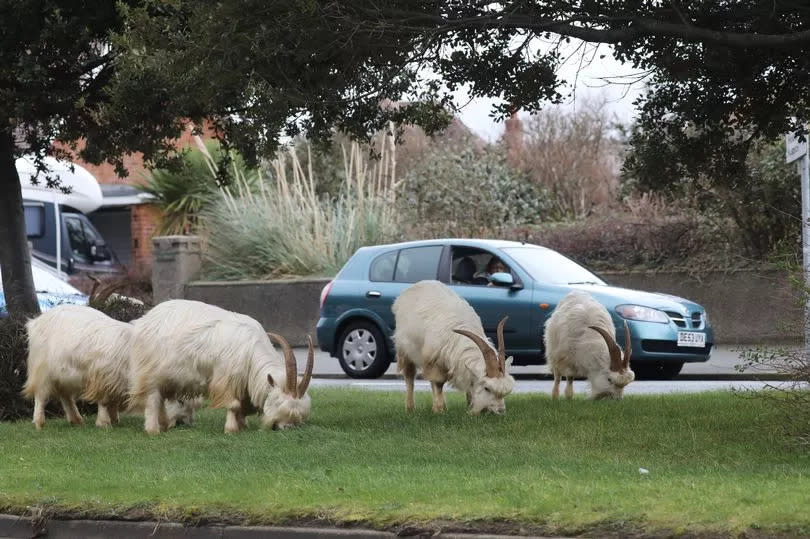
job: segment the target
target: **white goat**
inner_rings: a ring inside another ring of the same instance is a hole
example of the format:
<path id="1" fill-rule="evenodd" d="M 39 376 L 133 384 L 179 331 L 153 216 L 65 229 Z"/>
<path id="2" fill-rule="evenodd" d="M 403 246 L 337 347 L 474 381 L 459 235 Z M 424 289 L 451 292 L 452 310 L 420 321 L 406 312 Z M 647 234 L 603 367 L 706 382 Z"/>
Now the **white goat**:
<path id="1" fill-rule="evenodd" d="M 133 371 L 132 403 L 145 406 L 145 432 L 154 435 L 167 428 L 166 411 L 163 404 L 166 398 L 192 398 L 208 394 L 212 407 L 227 409 L 225 432 L 237 432 L 246 426 L 245 415 L 258 409 L 263 411 L 262 424 L 268 428 L 284 428 L 301 423 L 311 415 L 311 401 L 306 391 L 311 379 L 314 357 L 312 342 L 310 337 L 308 361 L 302 381 L 298 384 L 295 358 L 289 344 L 279 335 L 265 332 L 259 323 L 250 317 L 197 301 L 171 300 L 160 304 L 134 323 L 131 359 Z M 283 347 L 283 358 L 274 348 L 268 335 Z"/>
<path id="2" fill-rule="evenodd" d="M 634 380 L 634 372 L 628 367 L 631 356 L 631 337 L 628 325 L 625 320 L 625 350 L 624 355 L 616 342 L 614 325 L 610 315 L 604 306 L 587 293 L 580 291 L 572 291 L 562 299 L 546 322 L 544 338 L 546 357 L 554 378 L 552 397 L 558 399 L 560 378 L 565 375 L 567 383 L 565 391 L 566 398 L 573 398 L 573 377 L 587 377 L 591 387 L 591 398 L 596 399 L 609 398 L 622 399 L 624 387 Z"/>
<path id="3" fill-rule="evenodd" d="M 28 375 L 23 391 L 24 395 L 35 402 L 33 421 L 38 430 L 43 428 L 45 421 L 45 407 L 51 396 L 57 396 L 60 400 L 68 421 L 76 426 L 84 423 L 76 405 L 76 398 L 98 403 L 97 427 L 108 427 L 119 421 L 119 412 L 128 397 L 129 369 L 129 345 L 133 328 L 131 324 L 116 321 L 92 307 L 60 304 L 26 323 L 29 345 L 29 354 L 27 360 Z M 173 402 L 171 422 L 193 422 L 193 412 L 201 403 L 185 403 Z"/>
<path id="4" fill-rule="evenodd" d="M 500 414 L 505 412 L 504 397 L 513 391 L 514 379 L 505 371 L 513 358 L 505 359 L 503 328 L 507 318 L 503 318 L 497 328 L 498 350 L 487 340 L 480 319 L 471 306 L 448 287 L 437 281 L 421 281 L 406 289 L 395 301 L 392 307 L 396 328 L 394 336 L 398 368 L 405 378 L 407 391 L 406 406 L 409 411 L 414 409 L 413 392 L 416 369 L 420 367 L 424 378 L 431 381 L 433 396 L 433 412 L 445 411 L 443 384 L 448 381 L 459 390 L 466 392 L 469 410 L 474 416 L 485 410 Z"/>

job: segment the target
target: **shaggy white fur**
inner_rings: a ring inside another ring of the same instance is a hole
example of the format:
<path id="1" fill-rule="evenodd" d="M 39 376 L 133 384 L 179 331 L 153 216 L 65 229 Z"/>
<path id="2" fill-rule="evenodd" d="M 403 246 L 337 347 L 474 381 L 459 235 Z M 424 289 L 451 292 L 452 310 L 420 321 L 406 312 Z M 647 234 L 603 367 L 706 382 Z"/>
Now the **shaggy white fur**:
<path id="1" fill-rule="evenodd" d="M 88 306 L 59 305 L 43 313 L 26 324 L 29 343 L 28 374 L 23 394 L 35 402 L 33 422 L 39 431 L 45 424 L 44 407 L 52 396 L 59 398 L 68 419 L 72 424 L 82 424 L 83 420 L 76 406 L 77 398 L 98 404 L 96 426 L 107 427 L 118 422 L 119 412 L 128 398 L 129 368 L 129 350 L 133 327 L 127 323 L 117 321 Z M 192 421 L 195 403 L 171 402 L 170 422 Z"/>
<path id="2" fill-rule="evenodd" d="M 559 385 L 561 377 L 565 376 L 567 380 L 565 395 L 568 399 L 573 397 L 573 377 L 587 377 L 591 387 L 591 395 L 593 399 L 609 398 L 622 399 L 624 387 L 634 380 L 634 372 L 629 368 L 630 352 L 629 348 L 621 357 L 622 352 L 615 341 L 615 326 L 606 308 L 589 294 L 582 291 L 572 291 L 562 299 L 546 322 L 544 337 L 546 357 L 554 378 L 552 393 L 553 398 L 559 398 Z M 612 360 L 608 337 L 612 342 L 617 357 Z M 593 328 L 599 328 L 609 336 L 605 338 L 599 331 Z"/>
<path id="3" fill-rule="evenodd" d="M 302 382 L 297 385 L 295 360 L 285 341 L 281 343 L 285 350 L 284 357 L 276 351 L 261 325 L 252 318 L 197 301 L 171 300 L 158 305 L 135 323 L 131 351 L 133 374 L 131 397 L 133 404 L 145 408 L 145 430 L 152 435 L 167 429 L 168 421 L 163 403 L 164 398 L 191 399 L 206 395 L 210 397 L 212 406 L 227 409 L 225 432 L 236 432 L 246 427 L 245 414 L 255 410 L 263 410 L 262 425 L 273 428 L 284 428 L 302 423 L 311 415 L 311 403 L 306 391 L 311 375 L 313 353 L 311 341 L 307 371 Z"/>
<path id="4" fill-rule="evenodd" d="M 394 337 L 398 367 L 405 377 L 407 390 L 406 405 L 409 410 L 413 410 L 413 382 L 417 368 L 421 369 L 424 378 L 431 381 L 433 390 L 433 410 L 439 412 L 444 410 L 443 384 L 449 382 L 456 388 L 466 393 L 470 413 L 477 414 L 484 410 L 499 413 L 505 413 L 504 397 L 513 391 L 514 379 L 505 372 L 512 359 L 501 358 L 498 352 L 486 338 L 480 319 L 471 306 L 448 287 L 437 281 L 421 281 L 409 287 L 396 299 L 392 307 L 396 328 Z M 456 330 L 465 330 L 479 337 L 491 356 L 501 361 L 501 365 L 488 365 L 482 349 L 470 337 L 457 333 Z"/>

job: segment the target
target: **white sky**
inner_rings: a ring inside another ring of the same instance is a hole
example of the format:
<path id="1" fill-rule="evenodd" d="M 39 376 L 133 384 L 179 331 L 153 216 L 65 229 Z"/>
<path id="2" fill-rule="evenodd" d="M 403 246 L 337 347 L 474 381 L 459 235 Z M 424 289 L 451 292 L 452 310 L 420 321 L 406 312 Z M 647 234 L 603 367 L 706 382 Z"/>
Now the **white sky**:
<path id="1" fill-rule="evenodd" d="M 560 78 L 566 81 L 566 87 L 560 90 L 565 97 L 561 105 L 545 105 L 545 107 L 560 107 L 574 111 L 585 97 L 605 98 L 607 110 L 615 115 L 618 122 L 630 123 L 636 114 L 632 102 L 644 91 L 644 82 L 629 83 L 639 78 L 633 75 L 637 71 L 631 66 L 620 63 L 613 58 L 609 47 L 602 45 L 598 47 L 587 45 L 581 70 L 580 61 L 583 57 L 582 52 L 572 53 L 559 72 Z M 478 135 L 491 142 L 497 140 L 503 132 L 504 127 L 502 122 L 497 123 L 489 117 L 494 99 L 474 99 L 460 110 L 460 119 Z M 467 94 L 459 91 L 457 103 L 460 105 L 469 101 Z M 610 84 L 603 77 L 628 77 L 615 79 Z M 606 56 L 602 59 L 598 58 L 602 54 Z M 576 92 L 571 95 L 572 88 Z"/>

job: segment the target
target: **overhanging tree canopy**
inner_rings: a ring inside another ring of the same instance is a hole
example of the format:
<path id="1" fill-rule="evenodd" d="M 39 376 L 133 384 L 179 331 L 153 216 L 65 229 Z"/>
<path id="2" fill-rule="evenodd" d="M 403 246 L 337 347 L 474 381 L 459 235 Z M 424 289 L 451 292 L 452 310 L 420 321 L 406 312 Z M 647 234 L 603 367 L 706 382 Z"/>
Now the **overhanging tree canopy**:
<path id="1" fill-rule="evenodd" d="M 184 0 L 151 0 L 118 2 L 116 11 L 108 1 L 0 0 L 0 109 L 5 127 L 0 129 L 0 263 L 12 312 L 35 312 L 26 264 L 18 179 L 13 168 L 13 129 L 24 125 L 31 149 L 52 152 L 51 141 L 87 140 L 81 156 L 92 163 L 105 159 L 121 164 L 120 155 L 141 150 L 148 161 L 158 162 L 173 149 L 166 140 L 180 133 L 186 120 L 211 122 L 250 159 L 274 150 L 281 132 L 327 138 L 334 127 L 360 137 L 382 128 L 388 120 L 416 122 L 430 129 L 441 126 L 451 90 L 468 83 L 473 96 L 499 96 L 498 112 L 505 114 L 516 107 L 533 110 L 546 101 L 559 99 L 557 72 L 561 59 L 558 47 L 533 47 L 536 38 L 578 39 L 611 45 L 616 56 L 646 73 L 652 90 L 641 102 L 641 123 L 652 125 L 665 114 L 675 123 L 689 122 L 718 145 L 735 133 L 772 136 L 808 122 L 806 91 L 810 70 L 810 8 L 793 1 L 637 0 L 530 0 L 497 3 L 473 0 L 332 0 L 225 0 L 213 3 Z M 405 98 L 413 105 L 395 108 L 379 104 Z"/>

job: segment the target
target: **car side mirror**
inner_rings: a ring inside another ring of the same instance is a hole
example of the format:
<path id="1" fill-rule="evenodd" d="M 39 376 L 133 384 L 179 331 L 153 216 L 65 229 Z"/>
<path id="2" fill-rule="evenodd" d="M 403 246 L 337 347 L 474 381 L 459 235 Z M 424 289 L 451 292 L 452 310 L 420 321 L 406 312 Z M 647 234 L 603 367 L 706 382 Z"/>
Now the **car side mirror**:
<path id="1" fill-rule="evenodd" d="M 515 283 L 513 278 L 510 273 L 502 272 L 498 272 L 490 275 L 490 279 L 494 286 L 512 287 Z"/>
<path id="2" fill-rule="evenodd" d="M 97 240 L 90 248 L 90 256 L 93 261 L 103 261 L 110 260 L 111 257 L 109 251 L 106 246 L 106 243 L 102 240 Z"/>

